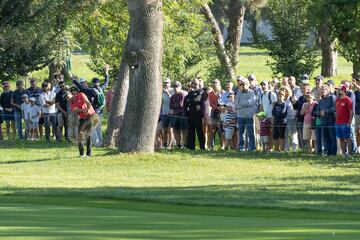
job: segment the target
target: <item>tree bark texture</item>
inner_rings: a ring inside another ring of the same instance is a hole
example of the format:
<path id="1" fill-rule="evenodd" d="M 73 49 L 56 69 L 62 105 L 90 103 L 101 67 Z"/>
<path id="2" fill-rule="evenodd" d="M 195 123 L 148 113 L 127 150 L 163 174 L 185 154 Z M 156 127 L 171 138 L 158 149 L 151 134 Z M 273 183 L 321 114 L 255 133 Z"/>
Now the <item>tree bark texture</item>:
<path id="1" fill-rule="evenodd" d="M 356 54 L 357 58 L 354 62 L 353 60 L 353 77 L 358 78 L 359 78 L 360 74 L 360 38 L 358 38 L 356 44 Z"/>
<path id="2" fill-rule="evenodd" d="M 65 65 L 55 64 L 56 63 L 52 63 L 48 66 L 49 70 L 49 81 L 53 86 L 54 82 L 54 74 L 63 74 L 66 81 L 69 81 L 71 77 L 69 72 Z"/>
<path id="3" fill-rule="evenodd" d="M 117 77 L 115 82 L 114 80 L 113 93 L 114 91 L 112 106 L 111 111 L 109 114 L 107 129 L 107 133 L 104 144 L 109 147 L 113 147 L 118 146 L 119 140 L 118 142 L 123 117 L 125 110 L 127 100 L 129 85 L 129 69 L 128 65 L 125 61 L 123 55 L 119 71 Z"/>
<path id="4" fill-rule="evenodd" d="M 204 15 L 208 23 L 210 24 L 212 33 L 214 38 L 214 42 L 216 49 L 217 55 L 220 62 L 225 68 L 227 72 L 227 78 L 233 80 L 236 78 L 234 69 L 233 69 L 230 58 L 227 54 L 224 43 L 224 39 L 218 24 L 214 16 L 213 15 L 211 10 L 207 3 L 202 7 L 201 11 Z"/>
<path id="5" fill-rule="evenodd" d="M 153 152 L 157 122 L 159 117 L 161 100 L 161 75 L 162 55 L 163 51 L 162 47 L 163 27 L 162 0 L 128 0 L 128 9 L 130 18 L 129 45 L 124 49 L 125 53 L 125 60 L 129 67 L 129 91 L 127 99 L 127 103 L 122 124 L 119 140 L 119 152 Z"/>
<path id="6" fill-rule="evenodd" d="M 321 75 L 325 77 L 332 77 L 337 75 L 337 52 L 335 49 L 336 45 L 334 41 L 330 39 L 330 31 L 329 27 L 327 23 L 325 23 L 320 26 L 319 31 L 320 41 L 322 53 Z"/>
<path id="7" fill-rule="evenodd" d="M 231 0 L 230 2 L 230 6 L 231 6 L 228 10 L 229 27 L 228 30 L 229 34 L 228 36 L 227 43 L 228 55 L 230 59 L 232 68 L 236 70 L 237 68 L 238 62 L 238 58 L 240 46 L 240 41 L 241 41 L 243 25 L 244 21 L 245 11 L 246 9 L 242 1 L 236 0 Z"/>

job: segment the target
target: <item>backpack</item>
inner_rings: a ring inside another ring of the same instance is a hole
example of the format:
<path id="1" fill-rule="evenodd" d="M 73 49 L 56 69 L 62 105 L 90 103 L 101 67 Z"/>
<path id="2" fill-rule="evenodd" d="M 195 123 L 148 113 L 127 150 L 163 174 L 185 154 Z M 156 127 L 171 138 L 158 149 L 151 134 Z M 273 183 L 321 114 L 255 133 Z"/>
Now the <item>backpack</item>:
<path id="1" fill-rule="evenodd" d="M 271 106 L 272 102 L 271 96 L 272 92 L 270 91 L 268 91 L 268 99 L 270 103 Z M 262 101 L 262 99 L 265 93 L 262 93 L 260 97 L 260 104 Z"/>
<path id="2" fill-rule="evenodd" d="M 103 92 L 103 91 L 100 90 L 96 88 L 93 88 L 95 95 L 92 103 L 93 103 L 94 108 L 98 109 L 102 109 L 105 105 L 106 101 L 105 100 L 105 96 Z"/>

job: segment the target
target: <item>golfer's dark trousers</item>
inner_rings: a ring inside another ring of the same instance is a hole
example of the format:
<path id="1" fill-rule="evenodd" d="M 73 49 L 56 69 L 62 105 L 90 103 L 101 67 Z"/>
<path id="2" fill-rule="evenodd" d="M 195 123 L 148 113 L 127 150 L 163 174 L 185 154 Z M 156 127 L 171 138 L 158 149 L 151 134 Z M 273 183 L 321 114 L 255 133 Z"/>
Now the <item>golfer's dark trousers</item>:
<path id="1" fill-rule="evenodd" d="M 187 148 L 191 149 L 195 149 L 195 130 L 197 135 L 199 141 L 200 147 L 200 149 L 205 149 L 205 142 L 203 130 L 202 125 L 202 117 L 190 117 L 192 118 L 188 118 L 188 131 Z"/>

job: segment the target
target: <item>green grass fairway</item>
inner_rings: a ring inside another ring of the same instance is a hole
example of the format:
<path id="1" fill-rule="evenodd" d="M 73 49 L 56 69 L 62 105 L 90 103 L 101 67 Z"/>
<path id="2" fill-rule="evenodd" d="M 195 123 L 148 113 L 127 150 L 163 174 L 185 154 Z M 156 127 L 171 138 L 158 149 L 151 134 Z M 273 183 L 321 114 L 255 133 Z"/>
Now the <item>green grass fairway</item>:
<path id="1" fill-rule="evenodd" d="M 284 154 L 242 153 L 234 151 L 189 151 L 183 150 L 163 151 L 153 154 L 117 154 L 116 150 L 102 148 L 94 149 L 94 156 L 90 158 L 78 158 L 77 148 L 73 144 L 15 141 L 17 142 L 0 142 L 0 239 L 254 239 L 274 240 L 279 239 L 315 239 L 360 239 L 360 158 L 356 157 L 351 159 L 339 157 L 327 158 L 298 153 Z"/>
<path id="2" fill-rule="evenodd" d="M 296 212 L 286 211 L 279 211 L 236 209 L 176 206 L 147 203 L 101 200 L 52 198 L 46 199 L 23 199 L 24 203 L 13 203 L 14 199 L 5 198 L 0 201 L 0 238 L 7 239 L 250 239 L 279 240 L 312 239 L 316 240 L 329 239 L 357 240 L 360 236 L 360 217 L 356 220 L 344 219 L 335 215 L 308 213 L 307 217 L 303 214 L 296 218 Z"/>

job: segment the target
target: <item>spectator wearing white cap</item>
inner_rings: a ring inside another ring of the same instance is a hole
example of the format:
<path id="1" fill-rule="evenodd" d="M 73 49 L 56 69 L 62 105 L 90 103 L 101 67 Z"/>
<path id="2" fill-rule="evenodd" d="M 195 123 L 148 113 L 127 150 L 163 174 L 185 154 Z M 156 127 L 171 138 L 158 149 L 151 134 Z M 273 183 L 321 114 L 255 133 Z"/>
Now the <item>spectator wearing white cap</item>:
<path id="1" fill-rule="evenodd" d="M 225 149 L 227 149 L 231 148 L 232 143 L 234 134 L 236 129 L 236 114 L 234 110 L 234 106 L 233 102 L 230 102 L 230 101 L 225 104 L 226 108 L 225 112 L 226 114 L 224 124 L 224 131 L 225 145 Z"/>
<path id="2" fill-rule="evenodd" d="M 323 81 L 324 77 L 320 75 L 319 75 L 314 78 L 315 82 L 315 86 L 312 90 L 312 93 L 315 99 L 315 101 L 316 101 L 320 100 L 321 96 L 321 88 L 323 84 Z"/>
<path id="3" fill-rule="evenodd" d="M 30 139 L 33 140 L 37 140 L 38 136 L 38 128 L 39 120 L 41 113 L 41 107 L 37 105 L 36 104 L 36 98 L 34 97 L 30 97 L 29 101 L 30 103 L 29 112 L 30 130 Z"/>
<path id="4" fill-rule="evenodd" d="M 239 91 L 237 93 L 235 97 L 235 107 L 237 116 L 237 120 L 239 128 L 239 150 L 244 152 L 245 148 L 245 129 L 246 129 L 248 140 L 248 151 L 252 151 L 256 150 L 255 141 L 254 115 L 257 111 L 256 101 L 256 97 L 254 91 L 249 88 L 249 81 L 246 77 L 241 80 L 238 80 Z"/>
<path id="5" fill-rule="evenodd" d="M 169 115 L 170 111 L 170 99 L 173 94 L 174 94 L 174 90 L 171 87 L 171 80 L 167 77 L 164 82 L 162 93 L 162 106 L 161 104 L 162 113 L 161 120 L 162 124 L 163 148 L 167 148 L 171 147 L 172 139 L 172 133 L 170 127 L 170 119 L 171 119 Z"/>
<path id="6" fill-rule="evenodd" d="M 23 116 L 25 128 L 25 132 L 24 139 L 28 139 L 30 131 L 30 127 L 29 112 L 30 105 L 29 100 L 29 96 L 26 94 L 25 93 L 22 97 L 23 99 L 23 103 L 21 105 L 22 116 Z"/>

